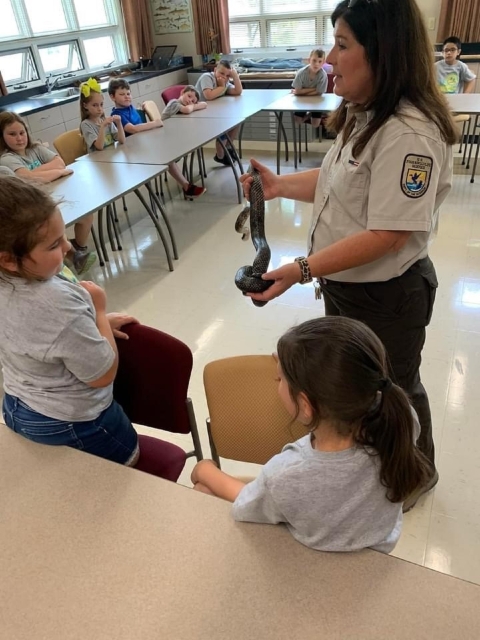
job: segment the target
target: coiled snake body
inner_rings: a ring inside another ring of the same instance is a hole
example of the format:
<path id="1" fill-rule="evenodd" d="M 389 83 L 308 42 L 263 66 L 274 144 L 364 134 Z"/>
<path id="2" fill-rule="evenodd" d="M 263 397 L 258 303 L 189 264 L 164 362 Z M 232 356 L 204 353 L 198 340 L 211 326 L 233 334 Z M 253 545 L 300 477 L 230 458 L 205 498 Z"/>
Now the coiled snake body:
<path id="1" fill-rule="evenodd" d="M 262 280 L 261 276 L 267 272 L 271 256 L 271 252 L 265 236 L 265 202 L 262 182 L 258 171 L 250 166 L 248 170 L 253 179 L 250 191 L 250 203 L 246 205 L 237 218 L 235 225 L 235 230 L 242 235 L 242 240 L 247 240 L 250 234 L 256 251 L 256 255 L 252 266 L 247 265 L 238 269 L 235 278 L 235 285 L 244 293 L 260 293 L 265 291 L 273 284 L 275 280 Z M 266 301 L 252 300 L 253 304 L 260 307 L 265 305 Z M 250 230 L 245 225 L 250 217 Z"/>

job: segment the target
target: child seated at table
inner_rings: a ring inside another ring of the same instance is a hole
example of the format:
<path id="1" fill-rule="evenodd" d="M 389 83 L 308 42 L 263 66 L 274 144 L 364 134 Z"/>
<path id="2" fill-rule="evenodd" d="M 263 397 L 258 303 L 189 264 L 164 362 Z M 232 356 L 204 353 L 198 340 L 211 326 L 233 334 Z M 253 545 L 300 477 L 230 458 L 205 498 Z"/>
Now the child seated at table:
<path id="1" fill-rule="evenodd" d="M 193 85 L 186 85 L 181 92 L 179 98 L 170 100 L 162 112 L 162 118 L 165 120 L 177 114 L 189 114 L 195 111 L 204 109 L 208 106 L 206 102 L 199 102 L 199 94 Z"/>
<path id="2" fill-rule="evenodd" d="M 236 96 L 241 95 L 243 90 L 242 84 L 236 70 L 231 65 L 229 61 L 222 59 L 217 64 L 213 72 L 203 74 L 198 80 L 195 86 L 201 101 L 212 101 L 225 95 Z M 216 146 L 216 154 L 213 160 L 225 166 L 230 166 L 229 160 L 225 157 L 223 147 L 217 139 Z M 227 132 L 232 142 L 238 135 L 240 124 Z"/>
<path id="3" fill-rule="evenodd" d="M 233 517 L 239 521 L 262 523 L 284 523 L 296 539 L 311 548 L 326 551 L 352 551 L 369 547 L 387 553 L 394 548 L 402 529 L 402 502 L 429 477 L 429 463 L 415 445 L 420 432 L 419 423 L 404 391 L 389 379 L 386 351 L 376 335 L 364 324 L 352 319 L 331 316 L 311 320 L 291 328 L 278 341 L 278 395 L 292 419 L 303 423 L 311 433 L 285 447 L 264 466 L 255 480 L 247 484 L 223 472 L 209 460 L 199 461 L 192 473 L 193 488 L 233 502 Z"/>
<path id="4" fill-rule="evenodd" d="M 14 177 L 1 177 L 0 185 L 0 360 L 3 368 L 4 382 L 3 418 L 7 426 L 19 434 L 38 443 L 69 446 L 119 463 L 134 466 L 138 456 L 138 438 L 135 430 L 120 406 L 113 399 L 113 382 L 117 370 L 118 358 L 115 337 L 123 338 L 122 326 L 137 321 L 129 315 L 107 313 L 105 291 L 92 282 L 75 283 L 62 272 L 64 258 L 71 247 L 65 236 L 65 226 L 56 202 L 41 188 Z"/>
<path id="5" fill-rule="evenodd" d="M 119 115 L 126 135 L 127 136 L 161 127 L 163 126 L 163 121 L 159 119 L 148 122 L 143 122 L 141 117 L 137 110 L 132 106 L 132 98 L 129 83 L 123 79 L 113 79 L 109 81 L 108 92 L 115 105 L 111 115 Z M 168 170 L 170 174 L 182 188 L 185 199 L 191 199 L 196 198 L 204 194 L 206 189 L 189 182 L 182 173 L 175 162 L 168 163 Z"/>
<path id="6" fill-rule="evenodd" d="M 44 183 L 48 183 L 73 173 L 72 169 L 66 167 L 62 159 L 55 153 L 40 143 L 33 142 L 26 124 L 22 118 L 13 112 L 2 112 L 0 116 L 0 164 L 11 169 L 17 177 Z M 89 270 L 96 259 L 96 253 L 88 251 L 87 242 L 93 222 L 93 213 L 84 217 L 74 225 L 74 237 L 71 241 L 71 247 L 67 254 L 67 260 L 71 262 L 76 271 L 80 275 Z"/>
<path id="7" fill-rule="evenodd" d="M 319 96 L 326 92 L 328 84 L 328 78 L 327 74 L 323 68 L 325 61 L 325 52 L 321 49 L 313 49 L 309 56 L 309 64 L 298 70 L 292 83 L 292 93 L 299 96 Z M 313 128 L 317 128 L 321 125 L 322 112 L 315 111 L 311 112 L 298 111 L 294 113 L 296 123 L 310 122 Z"/>
<path id="8" fill-rule="evenodd" d="M 122 144 L 125 142 L 125 135 L 120 115 L 114 115 L 106 118 L 103 107 L 104 100 L 99 83 L 95 79 L 91 78 L 80 85 L 80 111 L 81 119 L 80 130 L 85 141 L 89 153 L 100 150 L 112 145 L 117 141 Z"/>
<path id="9" fill-rule="evenodd" d="M 437 78 L 440 89 L 444 94 L 473 93 L 475 85 L 476 76 L 465 63 L 460 60 L 461 48 L 461 42 L 459 38 L 453 36 L 447 38 L 443 44 L 443 60 L 436 62 Z"/>

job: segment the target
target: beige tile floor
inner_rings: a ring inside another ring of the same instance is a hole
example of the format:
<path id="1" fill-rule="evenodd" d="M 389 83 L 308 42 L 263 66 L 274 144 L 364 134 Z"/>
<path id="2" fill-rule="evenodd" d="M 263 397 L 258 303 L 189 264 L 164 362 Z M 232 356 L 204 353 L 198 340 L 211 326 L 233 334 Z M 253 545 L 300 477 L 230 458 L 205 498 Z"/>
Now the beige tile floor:
<path id="1" fill-rule="evenodd" d="M 233 280 L 237 267 L 252 262 L 253 246 L 242 241 L 233 229 L 236 216 L 240 210 L 230 170 L 213 164 L 209 155 L 208 194 L 193 204 L 177 197 L 167 206 L 178 240 L 180 255 L 173 273 L 168 272 L 163 251 L 150 221 L 141 214 L 134 198 L 128 198 L 132 231 L 123 225 L 124 250 L 111 258 L 110 264 L 105 270 L 93 269 L 92 276 L 107 289 L 110 310 L 124 310 L 136 315 L 142 322 L 159 328 L 185 341 L 194 353 L 194 366 L 190 387 L 205 454 L 209 452 L 204 424 L 207 413 L 202 381 L 203 366 L 209 361 L 228 355 L 272 352 L 281 333 L 291 325 L 324 313 L 323 303 L 314 301 L 312 286 L 298 286 L 260 310 L 236 290 Z M 431 399 L 440 480 L 434 492 L 423 498 L 406 517 L 402 536 L 394 554 L 400 557 L 455 576 L 480 583 L 480 502 L 477 494 L 480 478 L 480 392 L 480 178 L 471 186 L 468 176 L 456 175 L 452 194 L 442 208 L 438 234 L 431 249 L 440 281 L 437 300 L 424 354 L 422 374 Z M 274 201 L 268 204 L 266 225 L 274 267 L 304 253 L 311 206 L 289 201 Z M 304 167 L 316 166 L 322 156 L 310 152 L 303 162 Z M 224 469 L 242 473 L 252 472 L 245 465 L 225 463 Z M 271 153 L 254 152 L 257 157 L 273 167 L 275 160 Z M 189 485 L 190 463 L 179 481 Z M 186 438 L 174 436 L 171 441 L 186 445 Z"/>

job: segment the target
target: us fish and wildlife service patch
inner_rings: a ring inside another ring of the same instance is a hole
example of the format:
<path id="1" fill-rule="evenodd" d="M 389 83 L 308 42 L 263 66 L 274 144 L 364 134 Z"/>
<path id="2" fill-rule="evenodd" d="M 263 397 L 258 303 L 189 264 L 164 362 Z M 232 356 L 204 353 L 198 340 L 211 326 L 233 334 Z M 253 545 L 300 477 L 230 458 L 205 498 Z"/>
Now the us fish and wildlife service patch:
<path id="1" fill-rule="evenodd" d="M 433 160 L 431 157 L 412 154 L 408 154 L 404 160 L 401 179 L 401 186 L 402 190 L 407 197 L 414 198 L 419 198 L 426 194 L 429 187 L 433 164 Z"/>

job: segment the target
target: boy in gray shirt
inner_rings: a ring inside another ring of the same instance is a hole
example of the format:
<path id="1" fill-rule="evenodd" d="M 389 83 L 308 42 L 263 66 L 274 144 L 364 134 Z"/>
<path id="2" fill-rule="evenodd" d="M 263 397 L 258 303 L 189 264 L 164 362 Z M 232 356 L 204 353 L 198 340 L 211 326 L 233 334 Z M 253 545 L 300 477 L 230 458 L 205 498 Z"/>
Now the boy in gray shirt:
<path id="1" fill-rule="evenodd" d="M 459 60 L 461 52 L 461 41 L 455 37 L 448 37 L 443 44 L 443 55 L 444 59 L 436 63 L 437 79 L 441 92 L 447 94 L 470 93 L 474 91 L 476 77 L 465 63 Z"/>
<path id="2" fill-rule="evenodd" d="M 186 85 L 181 92 L 179 98 L 170 100 L 167 104 L 162 112 L 162 119 L 165 120 L 177 114 L 189 114 L 195 111 L 204 109 L 208 106 L 206 102 L 199 102 L 199 94 L 193 85 Z"/>

